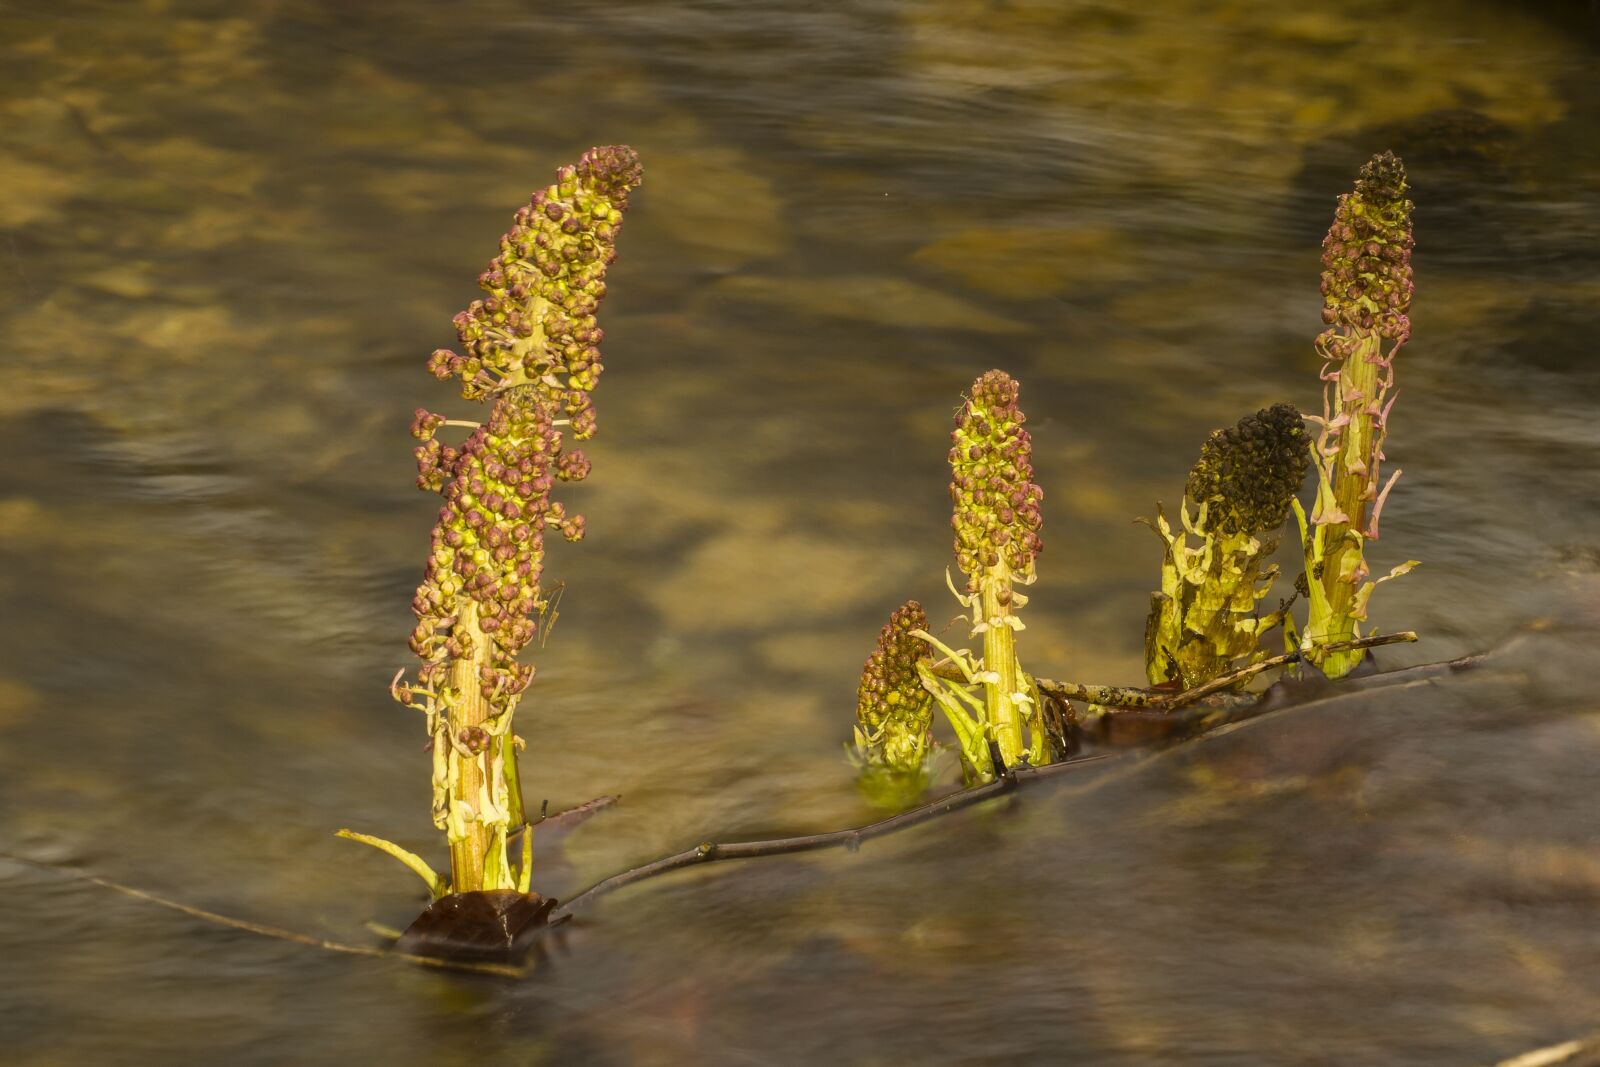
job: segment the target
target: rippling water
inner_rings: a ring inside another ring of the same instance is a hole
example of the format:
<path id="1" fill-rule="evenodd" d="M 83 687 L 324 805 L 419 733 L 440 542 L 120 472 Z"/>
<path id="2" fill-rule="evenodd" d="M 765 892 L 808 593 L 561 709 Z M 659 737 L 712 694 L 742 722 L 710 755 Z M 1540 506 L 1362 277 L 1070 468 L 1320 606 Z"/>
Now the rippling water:
<path id="1" fill-rule="evenodd" d="M 1375 597 L 1374 623 L 1425 634 L 1387 665 L 1482 649 L 1541 617 L 1557 623 L 1480 679 L 1318 709 L 872 844 L 863 850 L 678 874 L 608 899 L 515 986 L 339 957 L 208 926 L 52 873 L 0 861 L 0 1043 L 10 1064 L 623 1063 L 1473 1063 L 1570 1036 L 1600 1016 L 1600 858 L 1594 789 L 1600 710 L 1586 685 L 1600 561 L 1594 333 L 1600 325 L 1600 93 L 1583 5 L 992 2 L 863 0 L 844 4 L 346 5 L 243 2 L 0 4 L 0 594 L 0 846 L 217 909 L 343 941 L 371 941 L 364 919 L 403 926 L 419 905 L 408 874 L 330 833 L 351 824 L 434 855 L 420 725 L 388 701 L 433 508 L 411 486 L 409 411 L 451 395 L 422 372 L 517 204 L 591 143 L 631 142 L 647 167 L 612 278 L 594 477 L 573 493 L 590 537 L 550 558 L 567 597 L 523 714 L 529 794 L 558 807 L 614 791 L 625 800 L 546 857 L 538 887 L 559 897 L 612 870 L 703 839 L 829 828 L 867 818 L 842 757 L 856 674 L 883 615 L 908 595 L 946 609 L 945 432 L 963 386 L 994 365 L 1021 378 L 1047 497 L 1045 557 L 1023 652 L 1033 669 L 1090 681 L 1135 682 L 1157 543 L 1129 521 L 1176 497 L 1204 432 L 1274 400 L 1316 406 L 1317 246 L 1337 195 L 1370 152 L 1391 147 L 1410 164 L 1417 207 L 1416 300 L 1388 453 L 1403 470 L 1374 557 L 1426 565 Z"/>

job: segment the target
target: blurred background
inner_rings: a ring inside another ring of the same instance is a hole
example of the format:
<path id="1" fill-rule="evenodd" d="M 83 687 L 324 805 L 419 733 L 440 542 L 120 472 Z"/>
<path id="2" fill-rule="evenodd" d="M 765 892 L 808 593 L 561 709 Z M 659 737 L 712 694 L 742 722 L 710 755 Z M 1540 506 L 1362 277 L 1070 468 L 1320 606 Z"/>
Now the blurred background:
<path id="1" fill-rule="evenodd" d="M 546 573 L 567 587 L 521 715 L 527 795 L 556 809 L 610 792 L 624 802 L 543 854 L 535 887 L 558 897 L 626 865 L 702 841 L 846 826 L 869 818 L 844 759 L 858 671 L 886 614 L 909 596 L 950 619 L 946 434 L 964 387 L 992 366 L 1021 379 L 1045 501 L 1045 548 L 1021 657 L 1038 674 L 1134 684 L 1160 543 L 1131 520 L 1176 502 L 1205 433 L 1279 399 L 1318 411 L 1319 245 L 1337 197 L 1371 153 L 1393 148 L 1412 173 L 1417 293 L 1387 454 L 1405 473 L 1387 505 L 1373 568 L 1424 561 L 1374 597 L 1373 625 L 1423 633 L 1384 666 L 1455 657 L 1544 619 L 1542 644 L 1485 680 L 1384 699 L 1173 755 L 1135 778 L 1040 791 L 845 854 L 715 867 L 619 893 L 561 938 L 530 981 L 509 985 L 336 956 L 206 925 L 40 870 L 0 861 L 0 1043 L 9 1064 L 515 1064 L 1474 1063 L 1571 1036 L 1600 1016 L 1600 826 L 1593 795 L 1600 717 L 1587 681 L 1599 557 L 1600 97 L 1592 21 L 1585 3 L 854 0 L 830 4 L 131 2 L 0 3 L 0 848 L 321 937 L 376 943 L 362 921 L 407 924 L 421 885 L 385 857 L 331 837 L 346 824 L 445 860 L 431 825 L 421 722 L 389 700 L 436 504 L 416 490 L 407 427 L 418 405 L 468 418 L 472 408 L 423 371 L 519 204 L 590 144 L 632 143 L 646 167 L 610 276 L 593 478 L 566 493 L 589 537 L 552 547 Z"/>

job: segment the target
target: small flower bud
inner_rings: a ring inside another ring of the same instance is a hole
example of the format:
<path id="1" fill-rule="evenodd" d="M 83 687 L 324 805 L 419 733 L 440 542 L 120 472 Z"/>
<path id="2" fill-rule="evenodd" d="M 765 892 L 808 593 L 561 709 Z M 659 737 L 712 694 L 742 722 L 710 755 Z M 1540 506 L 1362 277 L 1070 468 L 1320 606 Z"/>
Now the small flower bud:
<path id="1" fill-rule="evenodd" d="M 912 631 L 926 630 L 929 622 L 919 602 L 912 600 L 896 610 L 881 631 L 872 653 L 864 665 L 858 689 L 858 737 L 873 739 L 859 755 L 869 761 L 908 774 L 921 772 L 927 750 L 932 716 L 932 698 L 922 686 L 916 667 L 927 647 Z"/>

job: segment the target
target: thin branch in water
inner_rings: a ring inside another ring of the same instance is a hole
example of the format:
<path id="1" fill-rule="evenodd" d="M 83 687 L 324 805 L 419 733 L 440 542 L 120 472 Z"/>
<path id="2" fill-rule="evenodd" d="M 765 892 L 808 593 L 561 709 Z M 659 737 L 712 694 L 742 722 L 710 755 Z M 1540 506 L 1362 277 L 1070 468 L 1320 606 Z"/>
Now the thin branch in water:
<path id="1" fill-rule="evenodd" d="M 556 908 L 551 917 L 565 918 L 599 896 L 641 881 L 691 866 L 722 860 L 763 857 L 845 846 L 853 849 L 865 840 L 919 824 L 937 816 L 965 808 L 1010 791 L 1027 782 L 1071 771 L 1085 764 L 1113 758 L 1112 754 L 1095 754 L 1037 767 L 1002 768 L 1002 773 L 992 782 L 957 792 L 920 807 L 856 828 L 785 838 L 721 844 L 710 841 L 600 880 Z M 1167 697 L 1147 691 L 1125 690 L 1143 696 L 1147 708 L 1175 709 L 1261 672 L 1299 660 L 1299 652 L 1289 653 L 1231 673 L 1195 689 Z M 1416 633 L 1408 631 L 1326 645 L 1331 650 L 1417 641 Z M 1069 691 L 1069 687 L 1043 678 L 1034 680 L 1041 690 Z M 931 673 L 948 678 L 955 669 L 943 666 L 931 669 Z M 1075 687 L 1103 691 L 1123 687 Z"/>
<path id="2" fill-rule="evenodd" d="M 551 918 L 565 917 L 598 897 L 631 884 L 694 865 L 718 861 L 788 854 L 845 846 L 853 851 L 861 842 L 907 828 L 1009 792 L 1026 783 L 1076 770 L 1085 765 L 1113 758 L 1112 754 L 1096 754 L 1038 767 L 1026 765 L 1006 769 L 990 783 L 955 792 L 930 803 L 860 827 L 785 838 L 719 844 L 711 841 L 603 879 L 558 906 Z"/>
<path id="3" fill-rule="evenodd" d="M 1298 650 L 1266 659 L 1221 675 L 1204 684 L 1181 692 L 1165 693 L 1155 690 L 1118 686 L 1092 686 L 1043 678 L 1035 679 L 1039 688 L 1055 696 L 1116 708 L 1163 710 L 1176 710 L 1212 694 L 1233 688 L 1259 674 L 1300 661 L 1303 653 Z M 1349 641 L 1327 643 L 1318 647 L 1330 652 L 1345 651 L 1418 641 L 1418 635 L 1411 630 L 1396 633 L 1370 636 Z"/>
<path id="4" fill-rule="evenodd" d="M 1276 656 L 1228 673 L 1197 687 L 1154 702 L 1154 706 L 1162 710 L 1174 710 L 1213 693 L 1232 688 L 1255 675 L 1300 661 L 1303 655 L 1300 650 Z M 1417 642 L 1418 636 L 1413 630 L 1370 636 L 1349 641 L 1328 643 L 1318 646 L 1327 651 L 1334 652 L 1377 647 L 1391 644 Z"/>
<path id="5" fill-rule="evenodd" d="M 860 827 L 789 838 L 722 844 L 710 842 L 605 878 L 582 891 L 551 913 L 549 926 L 564 925 L 577 909 L 616 889 L 689 866 L 722 860 L 778 855 L 845 846 L 853 850 L 863 841 L 891 833 L 1008 793 L 1030 782 L 1065 774 L 1091 763 L 1136 761 L 1130 770 L 1141 770 L 1151 761 L 1128 754 L 1100 753 L 1037 767 L 1026 765 L 1003 769 L 995 781 L 951 794 L 923 806 Z M 509 965 L 453 961 L 331 941 L 211 912 L 63 866 L 0 852 L 0 859 L 56 873 L 237 930 L 339 953 L 394 960 L 437 969 L 514 978 L 525 977 L 529 970 Z M 1339 682 L 1337 694 L 1280 711 L 1304 709 L 1369 688 L 1425 682 L 1440 675 L 1477 667 L 1515 645 L 1521 636 L 1486 653 Z M 1408 631 L 1328 645 L 1333 650 L 1416 641 L 1416 634 Z M 575 821 L 616 801 L 614 797 L 602 797 L 538 822 L 556 822 L 571 816 Z M 1214 727 L 1245 722 L 1262 714 L 1259 705 L 1222 714 L 1219 720 L 1207 723 L 1204 738 Z M 1157 706 L 1178 707 L 1204 695 L 1203 686 L 1161 701 Z M 1245 669 L 1256 673 L 1295 661 L 1299 653 L 1288 653 Z M 1067 687 L 1046 679 L 1035 679 L 1041 689 Z M 1123 776 L 1097 777 L 1096 782 L 1116 781 Z"/>
<path id="6" fill-rule="evenodd" d="M 192 917 L 246 932 L 338 953 L 394 960 L 434 968 L 512 978 L 526 977 L 529 969 L 510 965 L 449 960 L 327 940 L 201 909 L 142 890 L 85 873 L 66 866 L 1 852 L 0 859 L 55 873 L 182 913 Z M 617 803 L 617 796 L 600 796 L 552 815 L 546 800 L 538 823 L 553 829 L 565 829 L 580 823 L 595 813 Z M 401 932 L 368 925 L 385 937 L 398 938 Z"/>
<path id="7" fill-rule="evenodd" d="M 1075 700 L 1106 707 L 1130 709 L 1142 709 L 1156 706 L 1160 698 L 1158 693 L 1144 688 L 1119 686 L 1085 685 L 1041 677 L 1034 680 L 1039 689 L 1058 699 Z"/>
<path id="8" fill-rule="evenodd" d="M 483 963 L 474 963 L 408 954 L 366 946 L 338 942 L 216 913 L 179 902 L 139 889 L 78 871 L 69 867 L 0 852 L 0 859 L 56 873 L 215 924 L 258 935 L 337 953 L 398 961 L 432 968 L 513 978 L 525 977 L 529 972 L 521 967 Z"/>

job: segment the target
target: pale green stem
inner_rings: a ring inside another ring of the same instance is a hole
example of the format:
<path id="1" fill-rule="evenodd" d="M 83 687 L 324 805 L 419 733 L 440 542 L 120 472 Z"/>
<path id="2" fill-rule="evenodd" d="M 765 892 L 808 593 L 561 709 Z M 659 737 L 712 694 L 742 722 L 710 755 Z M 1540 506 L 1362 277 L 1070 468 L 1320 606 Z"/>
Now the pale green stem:
<path id="1" fill-rule="evenodd" d="M 965 763 L 979 779 L 987 781 L 993 778 L 993 769 L 987 746 L 986 711 L 985 705 L 979 701 L 958 682 L 939 677 L 924 663 L 918 663 L 918 671 L 924 687 L 934 698 L 956 735 Z M 961 704 L 966 704 L 974 714 L 970 714 Z"/>
<path id="2" fill-rule="evenodd" d="M 1356 592 L 1364 577 L 1363 548 L 1373 493 L 1369 465 L 1377 461 L 1373 453 L 1373 417 L 1369 412 L 1379 387 L 1379 367 L 1375 360 L 1382 356 L 1382 338 L 1367 331 L 1358 336 L 1353 350 L 1343 361 L 1335 387 L 1335 402 L 1329 414 L 1348 417 L 1338 439 L 1339 448 L 1319 489 L 1319 513 L 1330 503 L 1342 514 L 1342 520 L 1315 525 L 1316 556 L 1321 571 L 1308 574 L 1308 585 L 1321 587 L 1322 597 L 1313 597 L 1305 634 L 1308 657 L 1330 678 L 1343 677 L 1358 665 L 1366 652 L 1360 648 L 1339 652 L 1320 652 L 1321 645 L 1351 641 L 1356 635 Z"/>
<path id="3" fill-rule="evenodd" d="M 1012 615 L 1011 582 L 1009 570 L 1003 560 L 1000 565 L 987 571 L 980 580 L 979 596 L 974 600 L 985 626 L 983 660 L 985 701 L 989 724 L 1005 765 L 1014 767 L 1024 753 L 1023 718 L 1013 695 L 1020 691 L 1018 684 L 1019 673 L 1015 651 L 1014 630 L 1006 620 Z"/>
<path id="4" fill-rule="evenodd" d="M 449 834 L 452 883 L 458 893 L 484 890 L 484 860 L 489 848 L 489 830 L 479 819 L 466 817 L 463 812 L 468 809 L 476 810 L 483 777 L 478 759 L 464 757 L 446 737 L 448 757 L 452 765 L 450 805 L 453 809 Z M 478 669 L 486 663 L 487 641 L 476 625 L 476 606 L 468 604 L 460 613 L 455 625 L 471 636 L 475 655 L 458 659 L 452 666 L 450 684 L 461 696 L 451 708 L 446 730 L 458 737 L 464 728 L 481 725 L 488 717 L 488 706 L 481 693 Z"/>
<path id="5" fill-rule="evenodd" d="M 988 781 L 994 777 L 992 762 L 989 756 L 983 728 L 961 710 L 959 706 L 942 697 L 936 697 L 936 702 L 944 713 L 957 737 L 957 741 L 965 764 L 979 781 Z"/>

